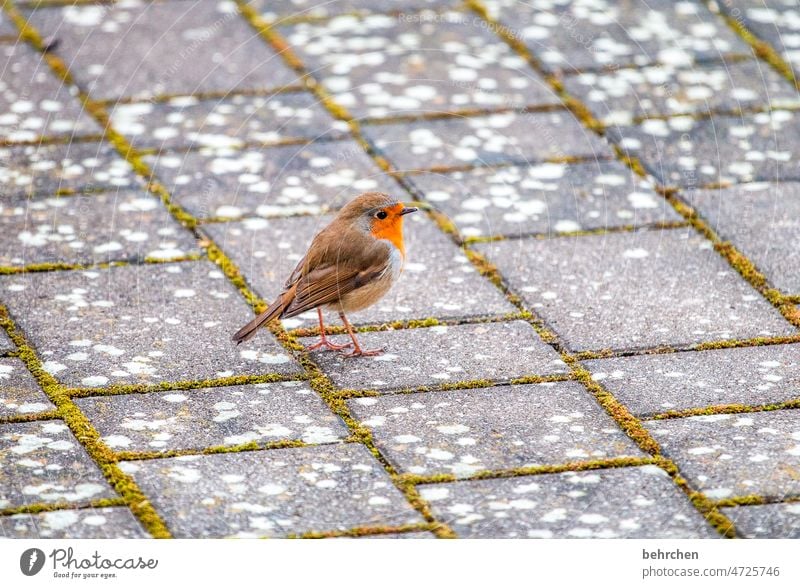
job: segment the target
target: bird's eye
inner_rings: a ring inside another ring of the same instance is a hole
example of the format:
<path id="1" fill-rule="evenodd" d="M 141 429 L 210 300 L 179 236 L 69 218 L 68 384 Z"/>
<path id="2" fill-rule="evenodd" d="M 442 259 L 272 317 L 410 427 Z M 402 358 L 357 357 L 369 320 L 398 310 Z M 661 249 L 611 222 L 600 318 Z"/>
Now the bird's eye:
<path id="1" fill-rule="evenodd" d="M 388 215 L 387 214 L 385 211 L 381 210 L 382 211 L 378 211 L 375 215 L 375 217 L 382 220 L 387 218 Z"/>

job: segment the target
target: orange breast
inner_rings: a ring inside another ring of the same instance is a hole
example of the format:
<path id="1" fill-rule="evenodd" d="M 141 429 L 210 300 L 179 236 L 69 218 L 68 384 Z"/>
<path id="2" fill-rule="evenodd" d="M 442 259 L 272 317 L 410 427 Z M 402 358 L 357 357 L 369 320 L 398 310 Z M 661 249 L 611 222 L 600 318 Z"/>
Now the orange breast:
<path id="1" fill-rule="evenodd" d="M 401 253 L 404 259 L 405 257 L 405 252 L 403 240 L 402 225 L 402 221 L 401 217 L 396 219 L 391 219 L 395 222 L 375 223 L 371 232 L 374 237 L 378 239 L 385 239 L 394 244 Z"/>

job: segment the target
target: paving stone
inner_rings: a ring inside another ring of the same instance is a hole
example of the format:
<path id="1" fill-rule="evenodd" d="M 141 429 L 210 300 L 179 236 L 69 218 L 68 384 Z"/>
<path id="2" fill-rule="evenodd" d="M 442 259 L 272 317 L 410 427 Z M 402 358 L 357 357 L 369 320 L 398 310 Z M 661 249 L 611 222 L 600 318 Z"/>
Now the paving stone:
<path id="1" fill-rule="evenodd" d="M 653 0 L 618 3 L 611 0 L 599 0 L 591 2 L 568 2 L 548 0 L 532 0 L 525 2 L 514 0 L 487 0 L 490 12 L 498 16 L 500 23 L 509 29 L 511 34 L 524 42 L 550 71 L 569 71 L 660 63 L 688 65 L 700 60 L 717 59 L 730 54 L 750 55 L 749 47 L 717 16 L 711 13 L 701 0 L 678 2 L 671 0 Z"/>
<path id="2" fill-rule="evenodd" d="M 5 332 L 0 330 L 0 353 L 6 353 L 14 350 L 17 348 Z"/>
<path id="3" fill-rule="evenodd" d="M 235 3 L 226 0 L 213 2 L 147 2 L 133 0 L 125 3 L 39 8 L 28 12 L 28 20 L 43 35 L 55 35 L 60 41 L 55 51 L 69 66 L 77 83 L 96 99 L 109 100 L 125 96 L 143 98 L 165 94 L 186 94 L 270 89 L 298 83 L 298 77 L 238 13 Z"/>
<path id="4" fill-rule="evenodd" d="M 480 244 L 475 247 L 497 266 L 514 291 L 563 338 L 567 346 L 573 350 L 650 348 L 664 345 L 687 346 L 704 341 L 739 339 L 793 334 L 798 332 L 731 267 L 692 229 L 607 234 L 545 240 L 511 240 Z"/>
<path id="5" fill-rule="evenodd" d="M 334 120 L 311 93 L 300 92 L 255 96 L 237 95 L 225 98 L 201 100 L 195 97 L 178 97 L 162 102 L 139 102 L 116 104 L 111 112 L 112 126 L 129 139 L 136 148 L 154 148 L 159 150 L 180 147 L 240 147 L 247 143 L 274 144 L 289 141 L 318 139 L 344 136 L 350 130 L 345 122 Z"/>
<path id="6" fill-rule="evenodd" d="M 566 232 L 682 220 L 666 200 L 655 193 L 649 181 L 644 180 L 620 162 L 597 162 L 576 164 L 548 163 L 536 165 L 483 168 L 445 173 L 419 173 L 408 178 L 422 193 L 424 197 L 454 221 L 462 235 L 470 237 L 493 235 L 511 236 Z"/>
<path id="7" fill-rule="evenodd" d="M 436 517 L 450 525 L 460 538 L 658 538 L 663 539 L 719 537 L 664 471 L 653 465 L 637 467 L 482 480 L 419 486 L 423 498 L 428 501 Z"/>
<path id="8" fill-rule="evenodd" d="M 589 72 L 564 78 L 564 84 L 568 92 L 585 103 L 598 119 L 607 124 L 632 124 L 635 118 L 662 115 L 691 114 L 758 108 L 797 107 L 800 103 L 800 94 L 779 74 L 767 64 L 756 60 L 747 60 L 728 63 L 701 64 L 691 67 L 678 67 L 671 65 L 659 65 L 634 69 L 626 68 L 604 73 Z"/>
<path id="9" fill-rule="evenodd" d="M 445 473 L 466 477 L 484 470 L 496 470 L 624 456 L 640 456 L 641 452 L 578 382 L 558 382 L 533 385 L 520 385 L 414 394 L 403 394 L 355 399 L 349 402 L 354 417 L 373 431 L 373 437 L 379 449 L 399 470 L 422 475 Z"/>
<path id="10" fill-rule="evenodd" d="M 250 342 L 238 347 L 229 340 L 233 331 L 252 317 L 252 310 L 214 264 L 205 261 L 179 263 L 119 266 L 93 271 L 47 272 L 0 277 L 0 293 L 13 319 L 45 361 L 44 368 L 66 385 L 89 388 L 115 384 L 143 384 L 271 373 L 288 374 L 297 372 L 298 366 L 265 329 Z"/>
<path id="11" fill-rule="evenodd" d="M 109 507 L 68 510 L 60 510 L 35 514 L 18 514 L 6 517 L 0 517 L 0 538 L 27 539 L 43 538 L 54 539 L 111 539 L 150 538 L 149 534 L 144 530 L 128 508 L 120 507 Z"/>
<path id="12" fill-rule="evenodd" d="M 88 191 L 133 186 L 140 184 L 129 164 L 119 156 L 113 147 L 106 143 L 86 143 L 75 142 L 67 144 L 12 146 L 0 147 L 0 160 L 4 161 L 4 166 L 0 168 L 0 184 L 4 197 L 32 195 L 52 195 L 60 191 Z"/>
<path id="13" fill-rule="evenodd" d="M 385 348 L 384 355 L 356 359 L 346 358 L 334 352 L 313 352 L 312 357 L 336 386 L 349 389 L 373 389 L 380 390 L 408 388 L 479 379 L 508 380 L 526 375 L 547 375 L 565 373 L 569 371 L 556 352 L 542 341 L 531 326 L 521 320 L 501 323 L 471 324 L 361 333 L 356 336 L 364 349 Z M 349 339 L 346 335 L 330 338 L 339 344 Z M 301 339 L 304 344 L 312 344 L 315 338 Z"/>
<path id="14" fill-rule="evenodd" d="M 0 14 L 0 37 L 5 42 L 13 42 L 18 36 L 18 32 L 15 26 L 4 12 Z"/>
<path id="15" fill-rule="evenodd" d="M 637 416 L 646 416 L 668 411 L 727 404 L 755 405 L 776 403 L 800 397 L 800 344 L 710 350 L 704 351 L 635 356 L 585 361 L 584 366 L 591 371 L 595 380 L 599 381 Z"/>
<path id="16" fill-rule="evenodd" d="M 419 514 L 412 509 L 373 456 L 361 444 L 337 445 L 208 455 L 123 463 L 122 467 L 131 474 L 152 501 L 175 537 L 278 537 L 315 531 L 343 530 L 364 526 L 396 526 L 423 522 Z"/>
<path id="17" fill-rule="evenodd" d="M 89 134 L 102 134 L 102 129 L 83 109 L 79 101 L 73 94 L 70 87 L 62 83 L 51 71 L 49 67 L 34 50 L 25 44 L 0 45 L 0 70 L 2 74 L 0 87 L 0 141 L 35 141 L 42 137 L 61 137 L 72 138 Z"/>
<path id="18" fill-rule="evenodd" d="M 85 398 L 75 401 L 100 433 L 104 442 L 112 449 L 130 451 L 151 451 L 197 449 L 226 445 L 238 445 L 254 442 L 262 444 L 282 440 L 301 440 L 307 443 L 334 443 L 348 436 L 348 430 L 337 416 L 329 410 L 320 398 L 300 382 L 287 382 L 200 389 L 180 392 L 116 395 Z"/>
<path id="19" fill-rule="evenodd" d="M 730 241 L 753 262 L 766 276 L 773 286 L 790 294 L 800 293 L 800 252 L 796 245 L 800 239 L 800 183 L 752 183 L 719 190 L 695 190 L 686 195 L 689 201 L 713 227 L 723 239 Z"/>
<path id="20" fill-rule="evenodd" d="M 55 409 L 55 407 L 41 389 L 23 362 L 19 359 L 12 357 L 0 358 L 0 417 L 36 413 Z"/>
<path id="21" fill-rule="evenodd" d="M 665 120 L 650 119 L 637 126 L 609 128 L 610 138 L 619 142 L 628 155 L 638 157 L 647 169 L 664 185 L 688 188 L 695 188 L 713 184 L 735 183 L 755 181 L 780 181 L 800 179 L 800 168 L 795 163 L 800 154 L 800 115 L 789 111 L 778 110 L 770 113 L 696 120 L 688 117 L 676 117 Z"/>
<path id="22" fill-rule="evenodd" d="M 786 504 L 772 504 L 748 506 L 743 506 L 722 509 L 723 513 L 733 521 L 736 528 L 737 535 L 746 538 L 769 538 L 800 539 L 800 503 L 788 503 Z"/>
<path id="23" fill-rule="evenodd" d="M 538 105 L 559 105 L 560 101 L 541 76 L 528 67 L 527 62 L 472 13 L 447 12 L 393 17 L 373 16 L 357 19 L 350 16 L 338 17 L 328 21 L 299 24 L 281 28 L 282 33 L 314 75 L 353 116 L 374 118 L 447 112 L 470 108 L 508 108 Z"/>
<path id="24" fill-rule="evenodd" d="M 718 4 L 721 10 L 743 24 L 759 38 L 769 43 L 794 69 L 796 76 L 800 65 L 800 8 L 795 0 L 723 0 Z"/>
<path id="25" fill-rule="evenodd" d="M 612 153 L 606 142 L 590 130 L 583 128 L 567 111 L 525 113 L 511 112 L 478 117 L 427 120 L 398 124 L 384 124 L 363 127 L 363 132 L 394 164 L 400 171 L 458 166 L 488 165 L 509 162 L 524 163 L 568 157 L 601 158 L 611 157 Z"/>
<path id="26" fill-rule="evenodd" d="M 349 319 L 356 324 L 373 324 L 403 319 L 480 317 L 505 314 L 516 310 L 494 285 L 480 276 L 458 247 L 428 219 L 421 214 L 408 216 L 404 227 L 407 261 L 403 275 L 387 294 L 373 306 L 352 315 Z M 306 216 L 281 219 L 247 219 L 239 223 L 222 223 L 204 227 L 214 241 L 227 253 L 248 279 L 248 283 L 265 299 L 272 300 L 279 294 L 286 279 L 305 253 L 313 237 L 331 220 L 331 216 L 319 217 Z M 318 325 L 317 311 L 311 311 L 283 322 L 287 328 Z M 326 317 L 339 324 L 337 313 L 325 312 Z"/>
<path id="27" fill-rule="evenodd" d="M 269 21 L 282 20 L 289 18 L 324 18 L 339 14 L 399 13 L 401 17 L 409 19 L 419 18 L 419 16 L 411 13 L 422 9 L 457 8 L 462 4 L 459 0 L 339 0 L 321 3 L 314 0 L 250 0 L 246 2 L 259 11 L 262 17 Z"/>
<path id="28" fill-rule="evenodd" d="M 69 502 L 77 504 L 99 499 L 114 497 L 114 493 L 92 460 L 62 421 L 44 421 L 0 425 L 0 509 L 11 508 L 32 504 Z"/>
<path id="29" fill-rule="evenodd" d="M 163 181 L 177 202 L 195 215 L 202 218 L 217 217 L 235 218 L 252 214 L 268 216 L 302 213 L 317 213 L 324 208 L 341 206 L 359 193 L 369 191 L 398 192 L 399 185 L 378 167 L 355 141 L 315 142 L 305 146 L 294 145 L 264 149 L 206 149 L 185 153 L 166 153 L 145 158 L 159 178 Z"/>
<path id="30" fill-rule="evenodd" d="M 660 445 L 665 456 L 674 460 L 691 485 L 713 500 L 752 494 L 779 499 L 800 494 L 800 478 L 797 474 L 800 464 L 800 410 L 779 410 L 755 413 L 711 415 L 649 422 L 645 424 Z"/>
<path id="31" fill-rule="evenodd" d="M 0 205 L 0 265 L 16 267 L 34 264 L 59 262 L 88 264 L 103 263 L 115 260 L 168 260 L 199 252 L 193 236 L 173 219 L 159 199 L 142 190 L 124 190 L 81 196 L 71 196 L 31 199 L 19 196 Z"/>

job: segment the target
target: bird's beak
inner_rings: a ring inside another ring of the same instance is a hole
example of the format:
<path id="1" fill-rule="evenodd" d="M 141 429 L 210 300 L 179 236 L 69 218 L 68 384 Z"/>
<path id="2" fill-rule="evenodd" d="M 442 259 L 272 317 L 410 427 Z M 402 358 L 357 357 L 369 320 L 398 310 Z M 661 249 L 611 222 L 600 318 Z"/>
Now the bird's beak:
<path id="1" fill-rule="evenodd" d="M 404 215 L 415 212 L 419 210 L 417 207 L 404 207 L 399 213 L 401 216 Z"/>

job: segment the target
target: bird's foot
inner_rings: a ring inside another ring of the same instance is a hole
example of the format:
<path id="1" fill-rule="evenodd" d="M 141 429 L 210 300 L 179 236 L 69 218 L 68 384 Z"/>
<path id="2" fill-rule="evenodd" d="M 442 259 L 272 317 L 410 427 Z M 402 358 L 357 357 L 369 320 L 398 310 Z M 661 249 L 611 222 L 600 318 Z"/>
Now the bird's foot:
<path id="1" fill-rule="evenodd" d="M 345 357 L 377 356 L 383 354 L 385 350 L 384 348 L 380 348 L 368 350 L 358 347 L 351 352 L 347 353 L 340 353 Z"/>
<path id="2" fill-rule="evenodd" d="M 339 351 L 351 347 L 353 343 L 348 343 L 340 345 L 332 343 L 327 337 L 321 337 L 320 341 L 306 348 L 307 351 L 314 351 L 322 348 L 333 351 Z"/>

